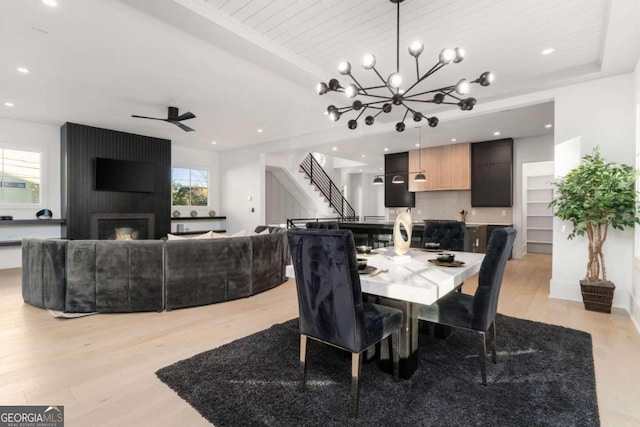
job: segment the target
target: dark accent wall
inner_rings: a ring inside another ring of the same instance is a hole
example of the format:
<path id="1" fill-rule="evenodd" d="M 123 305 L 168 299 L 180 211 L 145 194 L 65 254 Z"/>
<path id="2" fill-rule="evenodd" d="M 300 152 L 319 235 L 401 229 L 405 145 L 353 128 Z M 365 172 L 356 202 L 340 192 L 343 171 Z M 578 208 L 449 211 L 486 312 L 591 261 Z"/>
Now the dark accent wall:
<path id="1" fill-rule="evenodd" d="M 154 239 L 160 238 L 170 232 L 171 188 L 171 141 L 72 123 L 65 123 L 61 128 L 61 193 L 62 217 L 67 219 L 62 231 L 62 237 L 72 239 L 90 239 L 91 213 L 155 213 Z M 95 157 L 151 163 L 155 165 L 155 191 L 151 193 L 104 191 L 95 191 Z"/>
<path id="2" fill-rule="evenodd" d="M 385 154 L 385 207 L 415 207 L 415 193 L 408 190 L 409 154 L 408 152 Z M 403 176 L 404 180 L 404 184 L 392 184 L 392 177 L 397 174 Z"/>

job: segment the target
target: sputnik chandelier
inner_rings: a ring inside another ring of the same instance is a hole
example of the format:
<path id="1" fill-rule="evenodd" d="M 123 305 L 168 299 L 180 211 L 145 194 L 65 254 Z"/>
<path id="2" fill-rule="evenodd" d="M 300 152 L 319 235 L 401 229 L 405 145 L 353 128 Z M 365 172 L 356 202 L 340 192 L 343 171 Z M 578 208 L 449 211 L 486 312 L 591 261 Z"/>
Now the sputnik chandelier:
<path id="1" fill-rule="evenodd" d="M 401 121 L 396 123 L 395 128 L 399 133 L 405 130 L 405 121 L 410 113 L 415 122 L 420 122 L 424 117 L 430 127 L 437 127 L 439 120 L 436 116 L 428 117 L 417 110 L 419 103 L 424 103 L 456 105 L 462 110 L 472 110 L 477 101 L 474 97 L 462 98 L 470 92 L 471 84 L 477 83 L 483 86 L 489 86 L 493 80 L 493 74 L 487 71 L 481 74 L 479 78 L 471 82 L 463 78 L 453 85 L 415 93 L 419 84 L 446 65 L 461 62 L 464 58 L 464 51 L 459 48 L 452 49 L 446 48 L 441 51 L 437 63 L 422 75 L 420 71 L 419 57 L 425 47 L 421 41 L 413 41 L 408 48 L 409 54 L 415 58 L 417 80 L 404 91 L 401 87 L 403 80 L 399 72 L 400 3 L 405 0 L 389 0 L 397 6 L 396 70 L 385 79 L 376 68 L 376 57 L 372 54 L 363 55 L 360 65 L 366 70 L 373 70 L 383 84 L 364 88 L 353 76 L 350 63 L 345 61 L 338 64 L 338 72 L 342 75 L 350 77 L 354 82 L 343 87 L 335 77 L 327 83 L 321 82 L 316 87 L 318 94 L 323 95 L 331 91 L 344 93 L 348 98 L 364 97 L 368 98 L 366 103 L 356 99 L 350 106 L 340 107 L 329 105 L 326 111 L 330 119 L 337 122 L 343 114 L 353 111 L 358 115 L 347 122 L 349 129 L 356 129 L 361 116 L 368 112 L 364 120 L 365 124 L 372 125 L 379 114 L 391 112 L 394 107 L 404 107 L 404 115 Z"/>

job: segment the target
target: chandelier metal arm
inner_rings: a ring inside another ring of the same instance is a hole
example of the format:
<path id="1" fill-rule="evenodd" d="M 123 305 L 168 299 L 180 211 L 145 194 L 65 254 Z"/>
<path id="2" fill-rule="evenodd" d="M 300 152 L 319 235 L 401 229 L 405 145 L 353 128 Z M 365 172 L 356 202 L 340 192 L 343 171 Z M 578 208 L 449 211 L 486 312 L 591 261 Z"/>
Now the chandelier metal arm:
<path id="1" fill-rule="evenodd" d="M 395 95 L 395 93 L 389 86 L 385 79 L 383 78 L 375 67 L 371 67 L 380 79 L 385 87 L 393 94 L 391 95 Z"/>
<path id="2" fill-rule="evenodd" d="M 404 99 L 409 99 L 426 94 L 433 93 L 441 93 L 444 95 L 452 96 L 446 91 L 454 90 L 456 86 L 447 86 L 440 88 L 426 91 L 411 95 L 407 96 L 403 96 Z"/>
<path id="3" fill-rule="evenodd" d="M 419 84 L 425 79 L 433 74 L 437 71 L 441 69 L 446 64 L 438 63 L 437 63 L 428 71 L 421 77 L 418 77 L 418 78 L 404 93 L 405 96 L 415 87 Z M 416 57 L 416 61 L 418 60 Z"/>
<path id="4" fill-rule="evenodd" d="M 355 78 L 350 72 L 349 75 L 356 84 L 358 86 L 359 90 L 361 90 L 363 94 L 367 95 L 367 89 L 370 89 L 368 88 L 364 88 Z"/>

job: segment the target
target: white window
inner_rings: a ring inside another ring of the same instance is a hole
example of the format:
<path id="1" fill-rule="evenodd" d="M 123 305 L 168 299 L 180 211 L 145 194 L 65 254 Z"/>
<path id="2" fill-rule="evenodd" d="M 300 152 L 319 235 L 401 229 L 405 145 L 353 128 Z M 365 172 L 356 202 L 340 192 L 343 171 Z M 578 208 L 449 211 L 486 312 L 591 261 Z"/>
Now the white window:
<path id="1" fill-rule="evenodd" d="M 41 201 L 41 153 L 37 152 L 8 149 L 0 148 L 0 205 L 39 205 Z"/>
<path id="2" fill-rule="evenodd" d="M 172 168 L 172 204 L 175 206 L 208 206 L 208 189 L 209 185 L 208 178 L 208 170 L 183 168 Z"/>

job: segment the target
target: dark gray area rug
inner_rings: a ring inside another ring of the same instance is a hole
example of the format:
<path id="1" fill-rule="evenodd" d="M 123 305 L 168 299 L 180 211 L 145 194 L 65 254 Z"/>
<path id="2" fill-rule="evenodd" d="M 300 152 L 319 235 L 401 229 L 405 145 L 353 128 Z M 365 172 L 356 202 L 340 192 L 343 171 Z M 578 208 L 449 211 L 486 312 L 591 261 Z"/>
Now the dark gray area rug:
<path id="1" fill-rule="evenodd" d="M 419 368 L 410 379 L 394 382 L 392 376 L 380 371 L 375 361 L 363 365 L 361 380 L 360 409 L 357 420 L 349 419 L 350 355 L 309 339 L 307 357 L 307 390 L 301 393 L 296 390 L 298 379 L 299 336 L 297 319 L 273 326 L 269 329 L 163 368 L 157 372 L 158 377 L 216 426 L 324 426 L 331 425 L 430 426 L 599 426 L 591 336 L 586 332 L 498 315 L 498 360 L 496 365 L 488 361 L 488 386 L 481 386 L 476 333 L 456 329 L 445 341 L 424 334 L 420 335 Z"/>

